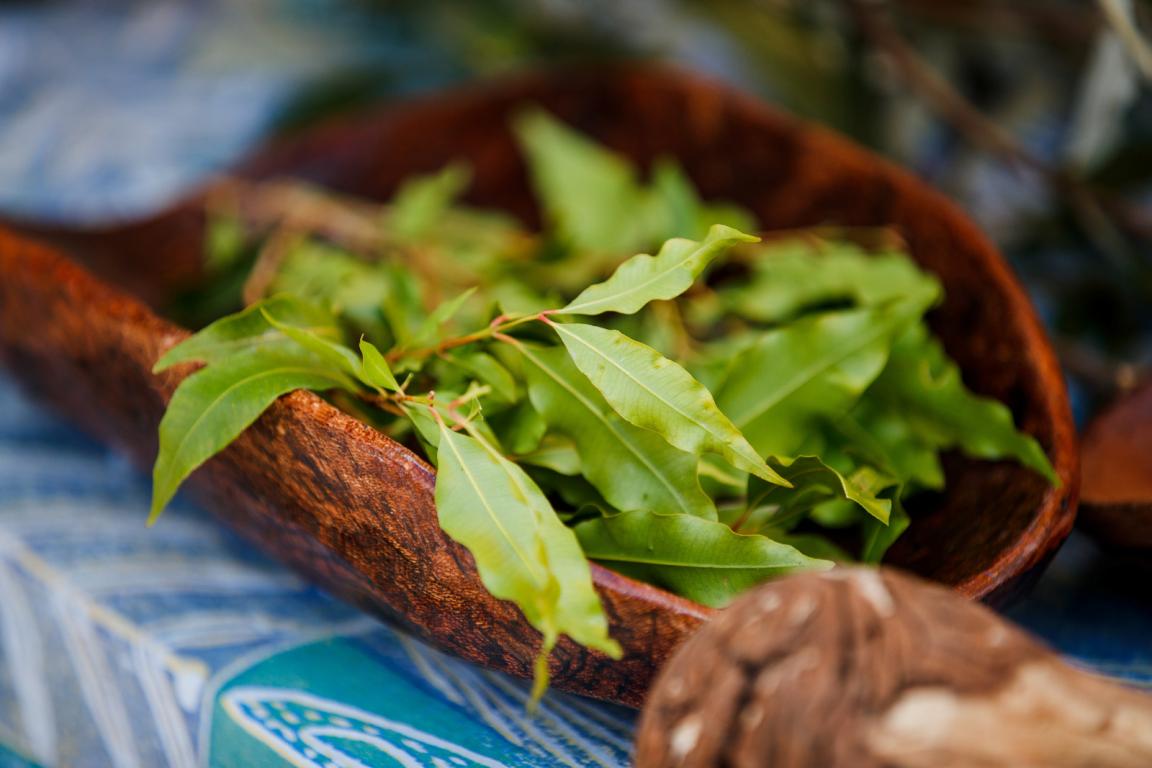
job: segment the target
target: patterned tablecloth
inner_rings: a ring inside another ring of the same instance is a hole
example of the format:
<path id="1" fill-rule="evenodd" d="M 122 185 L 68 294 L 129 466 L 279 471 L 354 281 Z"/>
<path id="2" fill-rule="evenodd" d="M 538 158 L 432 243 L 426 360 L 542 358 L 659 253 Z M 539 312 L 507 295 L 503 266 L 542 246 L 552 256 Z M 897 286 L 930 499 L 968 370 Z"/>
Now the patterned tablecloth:
<path id="1" fill-rule="evenodd" d="M 526 684 L 444 656 L 328 598 L 226 532 L 197 507 L 179 500 L 156 527 L 146 528 L 149 487 L 145 476 L 36 406 L 0 372 L 0 768 L 38 764 L 48 766 L 319 766 L 626 765 L 635 713 L 551 691 L 534 718 L 525 714 Z M 356 49 L 336 24 L 306 33 L 250 10 L 278 4 L 181 3 L 157 0 L 117 4 L 56 3 L 0 6 L 0 211 L 67 220 L 109 219 L 154 207 L 209 170 L 227 164 L 267 130 L 273 114 L 302 81 L 355 55 L 385 56 L 429 80 L 424 54 L 404 35 Z M 1081 663 L 1152 687 L 1152 603 L 1146 574 L 1106 558 L 1075 536 L 1031 597 L 1010 613 Z M 264 42 L 274 55 L 264 68 L 234 68 L 237 50 L 251 56 Z"/>
<path id="2" fill-rule="evenodd" d="M 527 684 L 445 656 L 325 596 L 233 536 L 200 509 L 178 501 L 155 527 L 146 528 L 149 487 L 145 477 L 116 455 L 76 433 L 28 401 L 7 377 L 0 376 L 0 744 L 43 765 L 142 768 L 161 766 L 361 766 L 390 765 L 450 767 L 626 764 L 634 712 L 550 691 L 534 718 L 526 714 Z M 0 751 L 0 766 L 21 764 Z"/>

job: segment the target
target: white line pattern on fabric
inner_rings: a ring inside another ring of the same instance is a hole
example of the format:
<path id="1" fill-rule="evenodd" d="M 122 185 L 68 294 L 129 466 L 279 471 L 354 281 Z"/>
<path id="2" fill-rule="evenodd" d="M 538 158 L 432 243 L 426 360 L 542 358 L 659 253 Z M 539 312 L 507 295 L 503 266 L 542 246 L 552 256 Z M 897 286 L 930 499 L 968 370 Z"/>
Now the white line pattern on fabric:
<path id="1" fill-rule="evenodd" d="M 436 766 L 433 750 L 458 759 L 454 763 L 461 768 L 471 765 L 487 768 L 506 768 L 503 764 L 439 737 L 355 707 L 296 690 L 251 686 L 242 686 L 225 691 L 221 698 L 222 706 L 231 718 L 254 737 L 300 768 L 323 768 L 324 764 L 306 754 L 306 747 L 322 753 L 336 764 L 353 768 L 368 768 L 353 756 L 341 751 L 334 740 L 349 740 L 375 747 L 408 768 L 420 768 Z"/>
<path id="2" fill-rule="evenodd" d="M 195 768 L 196 760 L 193 747 L 184 717 L 162 659 L 157 659 L 149 646 L 135 643 L 132 648 L 132 657 L 136 675 L 149 705 L 150 711 L 167 760 L 168 768 Z"/>
<path id="3" fill-rule="evenodd" d="M 144 764 L 136 748 L 136 742 L 120 689 L 103 653 L 103 645 L 94 629 L 88 613 L 75 604 L 67 592 L 55 592 L 52 599 L 55 615 L 67 648 L 69 658 L 89 713 L 95 722 L 112 764 L 116 768 L 143 768 Z"/>
<path id="4" fill-rule="evenodd" d="M 11 676 L 20 713 L 20 724 L 29 750 L 34 758 L 45 765 L 55 765 L 57 761 L 56 718 L 49 689 L 38 622 L 25 593 L 11 567 L 0 560 L 0 594 L 4 598 L 0 603 L 0 658 L 8 660 L 6 666 Z"/>

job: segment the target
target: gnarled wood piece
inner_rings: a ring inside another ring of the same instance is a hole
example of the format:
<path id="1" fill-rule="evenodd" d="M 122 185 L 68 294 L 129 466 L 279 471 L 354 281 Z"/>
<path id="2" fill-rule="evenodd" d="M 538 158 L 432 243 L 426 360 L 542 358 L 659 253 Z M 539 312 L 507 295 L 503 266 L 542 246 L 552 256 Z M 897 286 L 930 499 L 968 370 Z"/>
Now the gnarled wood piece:
<path id="1" fill-rule="evenodd" d="M 972 388 L 1009 403 L 1020 425 L 1039 439 L 1064 483 L 1056 489 L 1020 465 L 948 458 L 949 493 L 917 512 L 916 524 L 891 553 L 895 561 L 972 597 L 996 599 L 1015 589 L 1048 558 L 1072 527 L 1078 479 L 1072 425 L 1059 368 L 1024 295 L 990 244 L 953 205 L 915 179 L 826 131 L 799 123 L 731 90 L 681 74 L 640 68 L 531 76 L 334 122 L 279 145 L 246 165 L 242 172 L 260 178 L 290 174 L 368 198 L 386 199 L 406 177 L 464 159 L 474 169 L 470 202 L 535 218 L 527 176 L 509 127 L 511 117 L 527 104 L 537 104 L 645 165 L 662 156 L 675 156 L 708 198 L 728 199 L 750 208 L 768 229 L 822 224 L 893 225 L 904 235 L 916 260 L 943 279 L 948 298 L 932 320 Z M 432 500 L 433 473 L 417 456 L 305 392 L 281 399 L 247 434 L 189 479 L 192 487 L 225 522 L 335 594 L 416 632 L 447 651 L 514 674 L 529 675 L 539 638 L 513 606 L 493 599 L 483 589 L 469 555 L 440 531 Z M 184 335 L 135 300 L 72 264 L 62 255 L 0 230 L 0 358 L 27 388 L 96 435 L 130 452 L 145 467 L 155 458 L 157 422 L 183 368 L 155 378 L 149 370 L 160 353 Z M 618 663 L 564 641 L 553 658 L 553 679 L 558 687 L 634 705 L 640 704 L 652 676 L 678 643 L 711 613 L 703 607 L 596 567 L 593 575 L 626 656 Z M 156 307 L 195 270 L 204 228 L 198 200 L 193 200 L 152 220 L 94 233 L 36 231 L 101 276 L 119 281 Z"/>
<path id="2" fill-rule="evenodd" d="M 1152 765 L 1152 698 L 1070 667 L 1035 640 L 985 608 L 941 588 L 892 571 L 845 569 L 797 576 L 766 585 L 737 601 L 681 646 L 653 686 L 637 732 L 637 768 L 763 768 L 973 768 L 1135 768 Z"/>
<path id="3" fill-rule="evenodd" d="M 1103 544 L 1119 549 L 1152 552 L 1152 382 L 1148 382 L 1115 403 L 1096 418 L 1086 431 L 1082 449 L 1082 459 L 1085 475 L 1083 490 L 1084 514 L 1081 519 L 1082 527 Z"/>

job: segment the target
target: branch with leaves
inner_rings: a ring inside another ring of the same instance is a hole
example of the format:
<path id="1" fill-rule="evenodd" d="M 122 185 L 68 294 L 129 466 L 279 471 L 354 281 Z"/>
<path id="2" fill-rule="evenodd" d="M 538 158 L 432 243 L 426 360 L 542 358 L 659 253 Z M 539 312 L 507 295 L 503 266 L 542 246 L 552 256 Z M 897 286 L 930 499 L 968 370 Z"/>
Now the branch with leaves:
<path id="1" fill-rule="evenodd" d="M 1007 407 L 971 394 L 921 318 L 942 297 L 938 282 L 917 268 L 890 234 L 855 239 L 878 244 L 879 251 L 809 232 L 762 240 L 748 234 L 750 215 L 734 206 L 705 204 L 673 162 L 660 163 L 647 182 L 628 163 L 539 112 L 525 113 L 517 128 L 548 223 L 544 234 L 528 234 L 507 217 L 466 208 L 456 202 L 467 181 L 460 167 L 411 182 L 373 215 L 359 202 L 356 228 L 375 220 L 379 237 L 344 238 L 329 225 L 314 232 L 300 226 L 302 207 L 249 202 L 258 219 L 217 223 L 238 236 L 211 238 L 229 246 L 210 263 L 258 265 L 262 275 L 250 306 L 212 323 L 162 356 L 155 370 L 199 362 L 174 393 L 160 428 L 152 513 L 156 517 L 190 473 L 242 433 L 277 397 L 300 387 L 323 393 L 420 450 L 438 467 L 435 495 L 441 527 L 473 554 L 481 580 L 494 596 L 515 602 L 542 636 L 536 695 L 547 685 L 546 657 L 561 635 L 613 656 L 619 653 L 592 582 L 589 558 L 708 605 L 724 605 L 745 588 L 777 575 L 855 558 L 876 562 L 909 523 L 903 501 L 917 490 L 943 487 L 938 452 L 953 447 L 982 458 L 1012 458 L 1056 479 L 1037 442 L 1016 431 Z M 293 231 L 271 265 L 262 254 L 286 227 Z"/>

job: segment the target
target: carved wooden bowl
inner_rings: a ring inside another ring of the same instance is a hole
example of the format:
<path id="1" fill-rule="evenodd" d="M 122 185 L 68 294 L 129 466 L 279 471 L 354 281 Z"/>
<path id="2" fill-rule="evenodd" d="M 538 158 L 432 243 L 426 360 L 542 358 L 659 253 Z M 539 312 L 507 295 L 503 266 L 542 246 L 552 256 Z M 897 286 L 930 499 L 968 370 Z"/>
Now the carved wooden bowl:
<path id="1" fill-rule="evenodd" d="M 765 229 L 825 224 L 894 226 L 905 236 L 917 261 L 943 279 L 948 299 L 931 320 L 973 389 L 1007 402 L 1021 426 L 1042 443 L 1064 483 L 1057 489 L 1018 465 L 947 457 L 948 493 L 914 509 L 915 523 L 891 554 L 891 561 L 977 599 L 1000 599 L 1036 574 L 1073 526 L 1078 474 L 1073 428 L 1058 364 L 1023 293 L 992 245 L 956 207 L 921 182 L 840 137 L 783 115 L 745 95 L 683 74 L 640 68 L 530 76 L 335 121 L 267 150 L 240 170 L 255 177 L 292 173 L 347 192 L 386 198 L 404 178 L 463 157 L 474 169 L 472 203 L 511 211 L 532 221 L 535 214 L 525 173 L 509 131 L 509 117 L 532 102 L 645 164 L 664 154 L 678 158 L 705 196 L 733 200 L 758 214 Z M 539 639 L 513 605 L 488 596 L 466 551 L 440 532 L 433 503 L 434 473 L 420 457 L 306 392 L 283 397 L 248 433 L 194 475 L 191 484 L 201 500 L 237 531 L 343 599 L 401 625 L 449 652 L 516 675 L 528 676 Z M 103 231 L 0 230 L 0 357 L 24 386 L 90 432 L 150 466 L 163 406 L 187 367 L 154 377 L 150 366 L 187 332 L 153 313 L 174 288 L 196 277 L 204 221 L 194 200 L 145 222 Z M 632 705 L 639 705 L 656 669 L 710 611 L 699 605 L 596 567 L 593 574 L 625 656 L 618 662 L 563 641 L 551 661 L 556 686 Z"/>
<path id="2" fill-rule="evenodd" d="M 1142 555 L 1147 561 L 1152 553 L 1152 380 L 1148 380 L 1114 403 L 1096 418 L 1085 432 L 1082 449 L 1083 464 L 1085 471 L 1084 494 L 1084 513 L 1080 520 L 1082 527 L 1107 547 Z"/>

